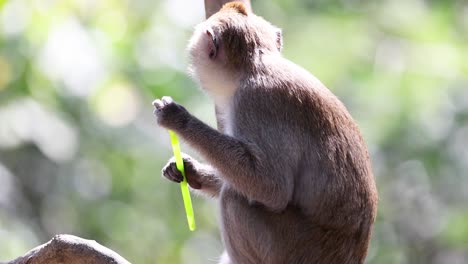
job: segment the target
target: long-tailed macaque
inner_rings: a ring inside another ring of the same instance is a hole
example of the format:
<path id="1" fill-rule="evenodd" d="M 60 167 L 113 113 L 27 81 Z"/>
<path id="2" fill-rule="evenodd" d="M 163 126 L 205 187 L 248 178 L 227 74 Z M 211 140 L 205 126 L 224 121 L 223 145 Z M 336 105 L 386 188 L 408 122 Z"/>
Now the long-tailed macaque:
<path id="1" fill-rule="evenodd" d="M 364 263 L 377 210 L 377 193 L 367 149 L 357 126 L 343 104 L 318 80 L 305 70 L 281 56 L 282 40 L 281 31 L 237 2 L 225 4 L 222 9 L 197 27 L 189 45 L 192 74 L 215 102 L 219 130 L 213 129 L 189 113 L 185 108 L 166 97 L 153 102 L 158 124 L 173 130 L 201 154 L 208 164 L 202 164 L 185 154 L 184 161 L 190 186 L 219 199 L 222 226 L 221 231 L 225 249 L 221 263 L 249 264 L 323 263 L 327 264 Z M 163 176 L 179 183 L 182 177 L 171 159 L 163 170 Z"/>

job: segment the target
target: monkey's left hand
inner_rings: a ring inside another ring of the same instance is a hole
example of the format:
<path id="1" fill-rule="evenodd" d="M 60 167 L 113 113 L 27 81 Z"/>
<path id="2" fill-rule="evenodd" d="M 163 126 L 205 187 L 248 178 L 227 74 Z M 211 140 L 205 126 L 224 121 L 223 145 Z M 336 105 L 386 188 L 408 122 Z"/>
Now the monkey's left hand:
<path id="1" fill-rule="evenodd" d="M 153 104 L 155 108 L 154 113 L 156 116 L 158 124 L 168 129 L 177 130 L 185 127 L 191 115 L 189 113 L 184 107 L 174 102 L 172 98 L 167 96 L 165 96 L 160 99 L 153 100 Z"/>

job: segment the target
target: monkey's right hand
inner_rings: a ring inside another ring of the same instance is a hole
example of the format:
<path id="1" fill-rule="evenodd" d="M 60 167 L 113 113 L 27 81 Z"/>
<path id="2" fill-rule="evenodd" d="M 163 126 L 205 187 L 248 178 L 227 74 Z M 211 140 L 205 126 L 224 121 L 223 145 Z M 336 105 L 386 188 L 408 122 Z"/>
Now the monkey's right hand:
<path id="1" fill-rule="evenodd" d="M 182 157 L 183 159 L 185 172 L 188 184 L 194 189 L 201 189 L 202 185 L 200 181 L 201 177 L 197 169 L 197 164 L 199 163 L 188 155 L 182 153 Z M 184 179 L 180 171 L 177 169 L 175 159 L 173 156 L 164 167 L 162 170 L 162 175 L 166 178 L 172 181 L 179 183 Z"/>
<path id="2" fill-rule="evenodd" d="M 160 99 L 161 100 L 157 99 L 153 101 L 154 111 L 158 124 L 165 128 L 170 129 L 176 130 L 184 127 L 190 119 L 190 115 L 188 111 L 184 107 L 177 103 L 173 101 L 172 97 L 165 96 Z"/>

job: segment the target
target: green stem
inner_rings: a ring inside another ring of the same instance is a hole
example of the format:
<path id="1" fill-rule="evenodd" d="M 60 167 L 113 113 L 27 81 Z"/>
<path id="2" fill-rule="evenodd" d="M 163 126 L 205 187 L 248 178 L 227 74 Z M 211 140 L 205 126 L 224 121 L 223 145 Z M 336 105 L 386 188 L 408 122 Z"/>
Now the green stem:
<path id="1" fill-rule="evenodd" d="M 173 131 L 169 130 L 169 133 L 172 146 L 176 163 L 176 166 L 183 176 L 183 180 L 180 185 L 184 204 L 188 222 L 189 228 L 192 232 L 196 229 L 194 215 L 191 199 L 187 181 L 185 173 L 184 165 L 181 153 L 179 141 L 176 134 Z"/>

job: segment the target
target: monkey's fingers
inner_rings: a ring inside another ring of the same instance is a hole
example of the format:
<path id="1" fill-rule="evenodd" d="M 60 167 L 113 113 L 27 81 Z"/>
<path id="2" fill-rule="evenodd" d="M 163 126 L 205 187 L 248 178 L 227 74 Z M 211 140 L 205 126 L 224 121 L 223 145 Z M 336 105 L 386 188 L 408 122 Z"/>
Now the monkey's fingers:
<path id="1" fill-rule="evenodd" d="M 164 105 L 163 101 L 159 99 L 155 99 L 152 103 L 152 104 L 155 108 L 155 110 L 160 110 Z"/>
<path id="2" fill-rule="evenodd" d="M 161 101 L 165 104 L 163 105 L 167 105 L 173 103 L 173 101 L 172 97 L 168 96 L 163 96 L 161 99 Z"/>
<path id="3" fill-rule="evenodd" d="M 155 108 L 155 110 L 160 110 L 165 106 L 170 104 L 173 103 L 173 99 L 171 97 L 167 96 L 163 96 L 161 99 L 157 99 L 152 102 L 152 103 Z"/>
<path id="4" fill-rule="evenodd" d="M 175 162 L 170 162 L 163 168 L 162 173 L 164 177 L 172 181 L 179 183 L 183 180 L 183 177 L 181 173 L 177 168 Z"/>
<path id="5" fill-rule="evenodd" d="M 171 181 L 179 183 L 183 181 L 183 177 L 181 173 L 177 168 L 175 161 L 174 162 L 172 158 L 171 161 L 163 168 L 162 173 L 164 177 Z M 196 189 L 201 189 L 202 185 L 197 179 L 196 174 L 193 170 L 191 162 L 184 160 L 184 166 L 186 166 L 186 172 L 187 182 L 191 188 Z"/>
<path id="6" fill-rule="evenodd" d="M 185 154 L 182 154 L 183 158 L 183 160 L 187 181 L 190 187 L 194 189 L 201 189 L 202 185 L 199 180 L 201 176 L 200 176 L 198 171 L 195 169 L 193 161 L 191 157 Z"/>

